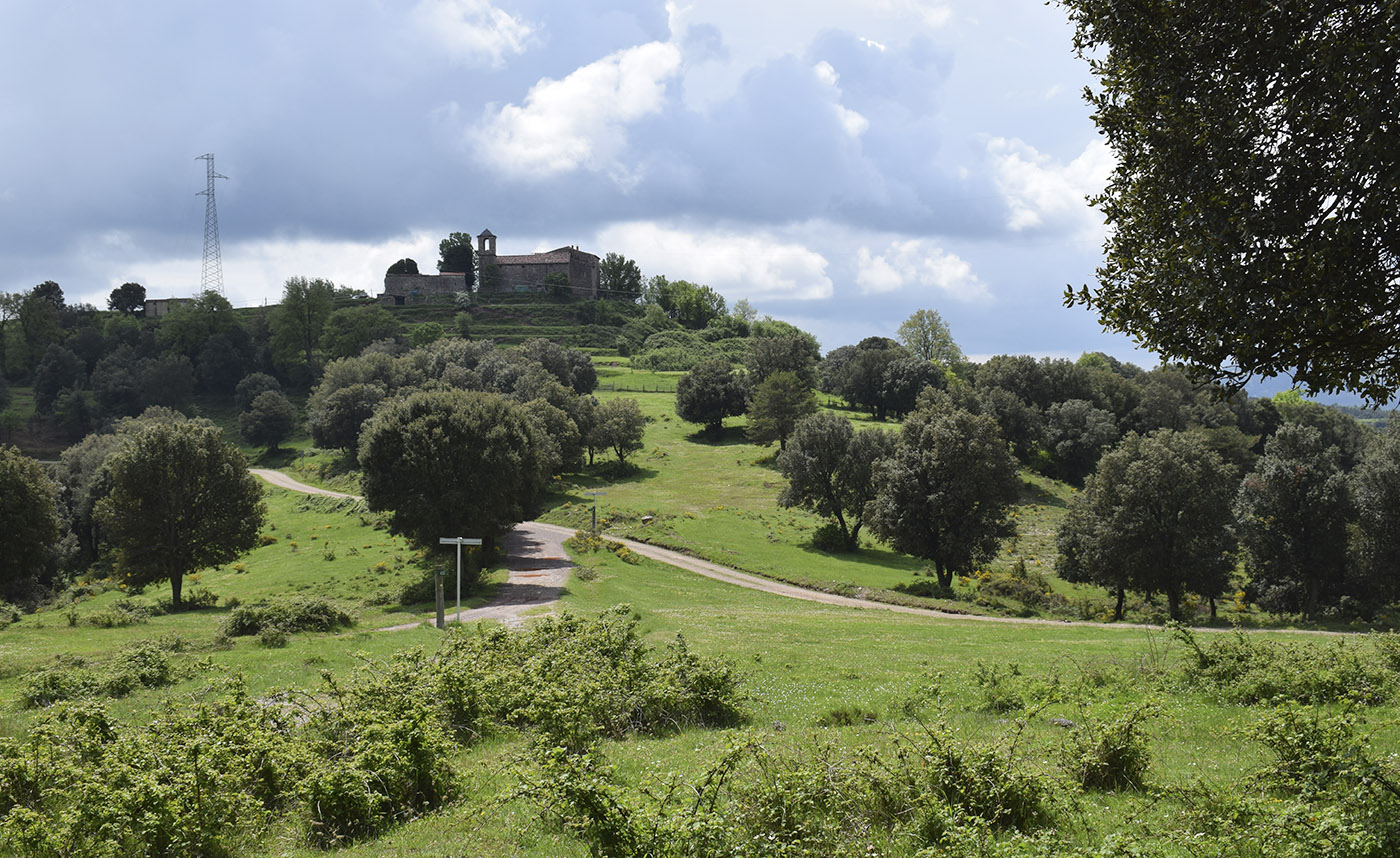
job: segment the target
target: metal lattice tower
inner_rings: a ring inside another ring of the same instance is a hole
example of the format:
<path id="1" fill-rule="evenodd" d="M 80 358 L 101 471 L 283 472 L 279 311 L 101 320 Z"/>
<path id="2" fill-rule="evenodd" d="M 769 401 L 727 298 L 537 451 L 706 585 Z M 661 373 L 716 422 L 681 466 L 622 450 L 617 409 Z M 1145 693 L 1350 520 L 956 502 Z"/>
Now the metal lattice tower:
<path id="1" fill-rule="evenodd" d="M 207 196 L 201 283 L 201 291 L 213 290 L 222 296 L 223 292 L 223 280 L 219 234 L 215 198 L 215 179 L 228 179 L 214 170 L 214 155 L 211 153 L 196 157 L 196 160 L 207 160 L 207 190 L 195 194 Z"/>

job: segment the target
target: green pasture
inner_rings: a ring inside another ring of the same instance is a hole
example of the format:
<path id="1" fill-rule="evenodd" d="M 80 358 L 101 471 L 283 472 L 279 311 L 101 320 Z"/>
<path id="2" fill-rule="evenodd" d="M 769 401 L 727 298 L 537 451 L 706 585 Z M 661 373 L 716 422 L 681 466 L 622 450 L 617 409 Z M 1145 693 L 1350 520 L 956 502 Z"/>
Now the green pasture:
<path id="1" fill-rule="evenodd" d="M 403 646 L 432 641 L 434 632 L 423 630 L 376 634 L 378 628 L 433 619 L 432 602 L 399 605 L 400 591 L 432 574 L 424 560 L 401 539 L 373 526 L 373 519 L 358 505 L 317 498 L 268 486 L 264 489 L 270 520 L 262 535 L 268 542 L 234 563 L 187 577 L 182 590 L 187 600 L 203 589 L 219 597 L 216 607 L 153 616 L 140 624 L 105 628 L 97 625 L 121 600 L 151 608 L 170 598 L 169 584 L 156 582 L 136 592 L 110 581 L 94 581 L 87 588 L 97 594 L 50 606 L 0 630 L 0 735 L 22 733 L 31 715 L 15 708 L 20 685 L 36 671 L 63 663 L 97 667 L 138 641 L 178 635 L 186 654 L 179 656 L 186 678 L 172 690 L 179 692 L 199 687 L 204 680 L 195 666 L 207 658 L 210 670 L 242 670 L 255 694 L 273 687 L 315 685 L 322 669 L 345 669 L 359 651 L 382 656 Z M 230 611 L 230 599 L 243 604 L 295 596 L 320 597 L 338 604 L 355 618 L 355 626 L 334 635 L 296 634 L 284 649 L 268 649 L 249 637 L 232 638 L 230 649 L 214 643 L 221 623 Z M 138 712 L 170 692 L 166 690 L 138 690 L 132 697 L 112 702 L 115 712 Z M 491 569 L 479 591 L 463 597 L 463 609 L 487 603 L 505 572 Z M 449 601 L 456 594 L 449 584 Z"/>

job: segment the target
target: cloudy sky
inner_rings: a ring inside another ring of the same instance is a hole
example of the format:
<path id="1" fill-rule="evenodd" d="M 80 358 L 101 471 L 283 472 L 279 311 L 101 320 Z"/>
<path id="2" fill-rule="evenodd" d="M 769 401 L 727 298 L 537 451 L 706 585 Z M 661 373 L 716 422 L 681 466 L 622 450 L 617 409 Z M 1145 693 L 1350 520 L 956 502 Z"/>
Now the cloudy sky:
<path id="1" fill-rule="evenodd" d="M 1124 338 L 1103 333 L 1090 313 L 1060 306 L 1064 287 L 1092 280 L 1104 227 L 1083 196 L 1101 187 L 1112 165 L 1080 94 L 1089 79 L 1061 10 L 1034 0 L 303 0 L 76 2 L 0 0 L 0 290 L 13 291 L 56 279 L 69 298 L 103 305 L 112 287 L 135 279 L 154 297 L 192 294 L 200 283 L 206 152 L 215 154 L 226 295 L 238 306 L 275 302 L 290 275 L 318 276 L 377 294 L 386 266 L 407 254 L 431 270 L 438 241 L 450 231 L 495 232 L 501 253 L 526 253 L 572 243 L 600 255 L 614 250 L 637 260 L 644 272 L 697 281 L 816 333 L 826 349 L 893 330 L 916 308 L 939 309 L 967 353 L 1072 356 L 1096 348 L 1150 365 Z"/>

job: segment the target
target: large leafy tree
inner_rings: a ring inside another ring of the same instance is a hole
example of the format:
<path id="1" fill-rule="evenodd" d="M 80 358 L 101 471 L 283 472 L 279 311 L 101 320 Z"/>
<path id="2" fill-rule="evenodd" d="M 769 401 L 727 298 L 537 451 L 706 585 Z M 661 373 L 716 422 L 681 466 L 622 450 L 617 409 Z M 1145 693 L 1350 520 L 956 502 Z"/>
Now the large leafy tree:
<path id="1" fill-rule="evenodd" d="M 131 315 L 137 315 L 143 311 L 146 298 L 146 290 L 143 285 L 133 282 L 127 282 L 112 290 L 109 296 L 107 304 L 109 310 Z"/>
<path id="2" fill-rule="evenodd" d="M 59 536 L 54 487 L 38 462 L 20 453 L 17 448 L 0 446 L 0 597 L 10 600 L 28 600 L 35 584 L 42 580 L 54 545 Z"/>
<path id="3" fill-rule="evenodd" d="M 299 367 L 313 376 L 318 370 L 320 354 L 318 348 L 327 319 L 333 310 L 335 287 L 331 281 L 297 276 L 286 280 L 281 303 L 272 316 L 272 351 L 280 366 Z M 309 382 L 309 376 L 300 380 Z"/>
<path id="4" fill-rule="evenodd" d="M 362 426 L 385 397 L 384 387 L 378 384 L 357 383 L 338 388 L 328 387 L 322 384 L 307 402 L 307 417 L 308 429 L 316 445 L 325 449 L 339 449 L 353 454 L 357 447 Z"/>
<path id="5" fill-rule="evenodd" d="M 771 375 L 755 387 L 749 413 L 747 433 L 750 440 L 763 445 L 778 440 L 780 450 L 786 449 L 787 439 L 799 421 L 817 410 L 817 402 L 809 383 L 792 371 L 781 371 Z"/>
<path id="6" fill-rule="evenodd" d="M 466 284 L 469 291 L 475 281 L 475 269 L 472 237 L 468 233 L 453 232 L 439 244 L 440 256 L 437 266 L 438 273 L 461 273 L 466 275 Z"/>
<path id="7" fill-rule="evenodd" d="M 1400 425 L 1392 424 L 1391 429 L 1373 443 L 1360 463 L 1350 476 L 1350 490 L 1358 520 L 1358 580 L 1348 590 L 1359 593 L 1367 602 L 1389 602 L 1400 596 Z"/>
<path id="8" fill-rule="evenodd" d="M 963 353 L 952 337 L 950 329 L 936 310 L 919 309 L 901 324 L 898 330 L 898 340 L 914 355 L 925 361 L 934 361 L 950 367 L 963 361 Z"/>
<path id="9" fill-rule="evenodd" d="M 279 444 L 289 436 L 297 424 L 298 413 L 295 407 L 280 391 L 266 391 L 256 396 L 247 409 L 238 416 L 238 426 L 241 435 L 250 445 L 266 446 L 269 453 L 276 451 Z"/>
<path id="10" fill-rule="evenodd" d="M 619 463 L 625 464 L 627 456 L 642 449 L 646 420 L 638 401 L 633 398 L 618 398 L 601 402 L 593 412 L 593 421 L 588 439 L 589 449 L 613 449 Z"/>
<path id="11" fill-rule="evenodd" d="M 173 604 L 180 607 L 183 576 L 230 561 L 255 546 L 257 534 L 265 518 L 261 485 L 247 470 L 247 458 L 224 440 L 219 429 L 201 421 L 151 424 L 133 437 L 104 466 L 110 491 L 96 504 L 95 516 L 108 542 L 116 549 L 118 572 L 129 582 L 143 584 L 166 580 L 170 582 Z"/>
<path id="12" fill-rule="evenodd" d="M 970 573 L 975 565 L 993 558 L 1002 540 L 1014 534 L 1015 528 L 1009 514 L 1019 492 L 1018 469 L 994 420 L 952 407 L 916 411 L 903 423 L 893 454 L 876 464 L 874 480 L 879 492 L 866 510 L 870 529 L 897 550 L 933 562 L 940 586 L 950 586 L 954 575 Z"/>
<path id="13" fill-rule="evenodd" d="M 1315 428 L 1286 422 L 1268 441 L 1262 456 L 1240 486 L 1235 502 L 1236 530 L 1244 550 L 1245 567 L 1250 579 L 1246 592 L 1252 600 L 1273 611 L 1302 611 L 1314 619 L 1321 607 L 1342 596 L 1347 560 L 1347 528 L 1351 507 L 1346 477 L 1339 466 L 1337 448 L 1324 446 L 1321 433 Z"/>
<path id="14" fill-rule="evenodd" d="M 641 296 L 643 285 L 643 279 L 639 266 L 635 261 L 614 252 L 610 252 L 599 262 L 600 289 L 604 291 L 607 298 L 635 301 Z"/>
<path id="15" fill-rule="evenodd" d="M 801 507 L 833 520 L 846 550 L 853 551 L 857 548 L 867 505 L 876 496 L 875 463 L 893 453 L 896 434 L 877 428 L 856 432 L 848 419 L 828 412 L 818 412 L 800 421 L 777 460 L 778 466 L 789 482 L 777 501 L 784 507 Z"/>
<path id="16" fill-rule="evenodd" d="M 390 511 L 390 530 L 410 537 L 420 547 L 437 551 L 439 537 L 462 536 L 494 540 L 537 511 L 548 484 L 551 448 L 521 404 L 497 394 L 477 391 L 441 390 L 421 392 L 386 403 L 362 429 L 359 450 L 363 491 L 370 509 Z"/>
<path id="17" fill-rule="evenodd" d="M 1109 328 L 1128 333 L 1148 348 L 1207 374 L 1233 380 L 1288 373 L 1313 391 L 1353 390 L 1381 403 L 1392 399 L 1400 385 L 1400 301 L 1395 300 L 1400 273 L 1400 175 L 1395 154 L 1400 148 L 1400 64 L 1395 61 L 1400 22 L 1393 3 L 1374 0 L 1277 0 L 1267 3 L 1195 3 L 1178 0 L 1060 0 L 1076 28 L 1075 45 L 1099 81 L 1087 95 L 1117 164 L 1107 189 L 1095 200 L 1111 226 L 1096 287 L 1067 294 L 1067 301 L 1091 307 Z"/>
<path id="18" fill-rule="evenodd" d="M 748 404 L 749 390 L 745 377 L 733 372 L 731 364 L 725 358 L 712 358 L 700 362 L 677 382 L 676 414 L 687 422 L 701 424 L 707 433 L 714 435 L 722 431 L 724 418 L 745 413 Z"/>
<path id="19" fill-rule="evenodd" d="M 1116 618 L 1121 618 L 1125 590 L 1166 595 L 1170 616 L 1180 618 L 1183 597 L 1189 592 L 1213 597 L 1225 590 L 1233 564 L 1230 500 L 1236 484 L 1235 471 L 1197 434 L 1160 430 L 1148 436 L 1129 434 L 1116 448 L 1104 455 L 1081 493 L 1075 496 L 1057 535 L 1059 575 L 1067 581 L 1099 584 L 1117 592 Z"/>

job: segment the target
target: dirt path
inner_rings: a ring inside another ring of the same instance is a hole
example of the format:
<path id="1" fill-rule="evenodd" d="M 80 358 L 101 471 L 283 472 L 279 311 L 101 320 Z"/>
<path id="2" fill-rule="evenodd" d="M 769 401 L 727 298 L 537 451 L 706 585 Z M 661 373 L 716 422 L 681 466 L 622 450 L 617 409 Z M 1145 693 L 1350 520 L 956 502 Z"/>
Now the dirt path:
<path id="1" fill-rule="evenodd" d="M 537 522 L 526 522 L 516 526 L 504 539 L 509 578 L 498 586 L 495 598 L 483 607 L 447 614 L 446 621 L 470 622 L 481 619 L 493 619 L 510 626 L 520 625 L 524 612 L 554 603 L 560 596 L 572 565 L 563 549 L 563 540 L 572 535 L 574 530 Z M 357 499 L 360 496 L 318 488 L 302 483 L 278 471 L 266 469 L 250 469 L 251 473 L 278 487 L 308 494 L 339 498 Z M 418 621 L 385 628 L 380 631 L 406 630 L 433 622 Z"/>
<path id="2" fill-rule="evenodd" d="M 540 522 L 523 522 L 506 539 L 509 576 L 490 605 L 461 613 L 462 622 L 491 617 L 512 626 L 518 625 L 525 610 L 550 604 L 558 598 L 572 566 L 561 544 L 575 530 Z M 836 606 L 923 616 L 937 619 L 1014 624 L 1091 626 L 1095 628 L 1134 630 L 1162 628 L 1154 625 L 972 615 L 884 603 L 812 590 L 738 571 L 672 550 L 620 537 L 608 536 L 641 555 L 719 581 L 780 596 Z M 251 468 L 252 472 L 283 488 L 335 497 L 357 497 L 304 485 L 279 472 Z M 1316 630 L 1277 629 L 1281 632 L 1314 635 L 1330 635 L 1339 633 Z M 412 628 L 422 623 L 411 623 L 391 629 Z"/>

